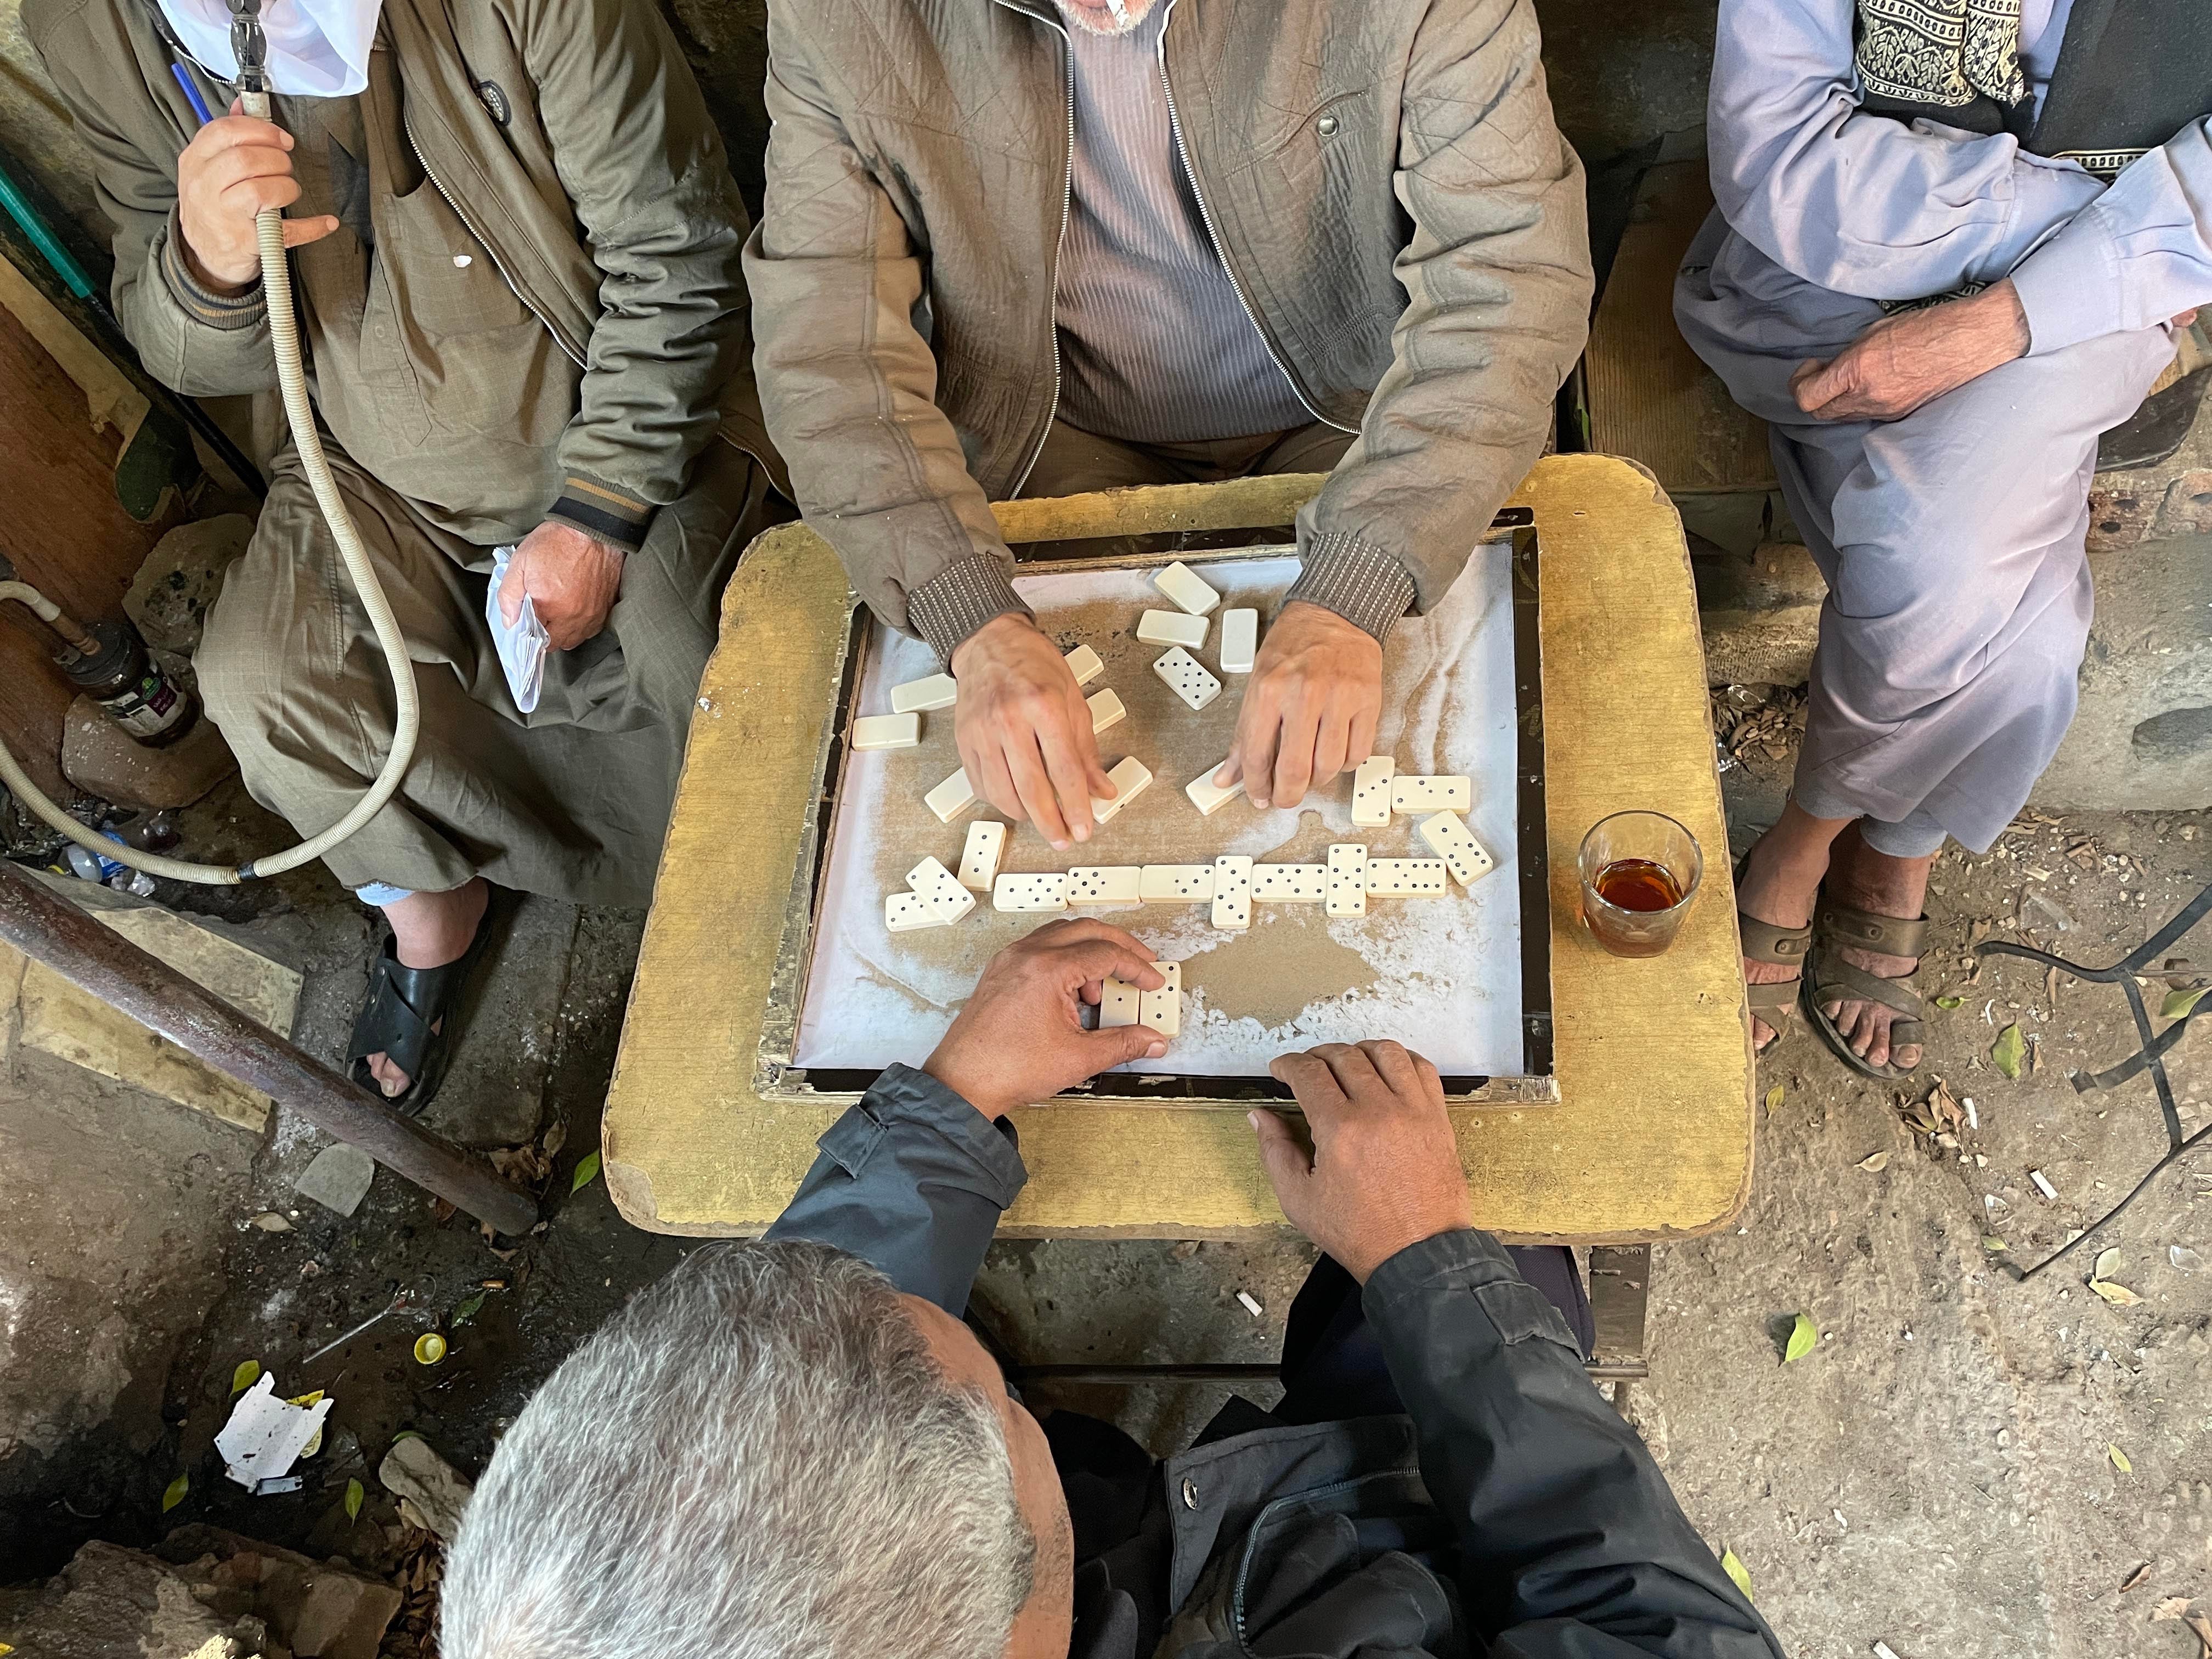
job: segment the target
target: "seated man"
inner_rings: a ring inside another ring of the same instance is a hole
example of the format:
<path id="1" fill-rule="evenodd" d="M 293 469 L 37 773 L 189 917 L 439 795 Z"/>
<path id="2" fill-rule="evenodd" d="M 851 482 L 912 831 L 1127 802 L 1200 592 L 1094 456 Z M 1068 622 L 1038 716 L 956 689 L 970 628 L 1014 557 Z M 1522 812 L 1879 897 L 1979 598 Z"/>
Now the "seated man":
<path id="1" fill-rule="evenodd" d="M 1394 1042 L 1329 1047 L 1280 1058 L 1272 1069 L 1295 1092 L 1312 1146 L 1273 1112 L 1253 1112 L 1258 1152 L 1288 1218 L 1327 1252 L 1289 1315 L 1282 1401 L 1272 1413 L 1232 1399 L 1190 1451 L 1159 1465 L 1108 1425 L 1066 1413 L 1033 1418 L 960 1318 L 999 1215 L 1026 1180 L 1007 1112 L 1163 1043 L 1144 1027 L 1085 1031 L 1079 1015 L 1109 975 L 1157 987 L 1147 950 L 1120 929 L 1088 919 L 1048 924 L 999 955 L 924 1069 L 896 1066 L 822 1139 L 823 1154 L 763 1242 L 708 1246 L 638 1298 L 556 1371 L 507 1432 L 469 1506 L 444 1578 L 441 1651 L 449 1659 L 650 1653 L 670 1659 L 1147 1659 L 1151 1655 L 1660 1656 L 1775 1659 L 1778 1644 L 1684 1517 L 1641 1441 L 1592 1386 L 1561 1313 L 1515 1268 L 1531 1263 L 1588 1318 L 1565 1250 L 1508 1252 L 1475 1229 L 1437 1072 Z"/>
<path id="2" fill-rule="evenodd" d="M 268 393 L 276 380 L 254 234 L 258 210 L 282 207 L 313 398 L 331 463 L 416 665 L 422 737 L 401 793 L 325 862 L 390 921 L 349 1056 L 356 1077 L 417 1111 L 435 1090 L 447 1056 L 442 1028 L 484 931 L 489 882 L 584 902 L 639 905 L 647 899 L 701 672 L 716 635 L 717 599 L 738 550 L 770 518 L 764 466 L 717 433 L 723 394 L 750 397 L 740 250 L 749 222 L 697 86 L 653 8 L 622 0 L 522 0 L 496 8 L 355 0 L 285 8 L 269 20 L 274 125 L 237 113 L 226 9 L 217 0 L 30 0 L 24 23 L 94 159 L 100 198 L 114 226 L 114 307 L 150 371 L 185 394 Z M 228 573 L 196 659 L 200 686 L 255 798 L 308 836 L 337 823 L 378 774 L 394 722 L 386 665 L 290 443 L 284 442 L 251 546 Z M 510 624 L 528 598 L 553 647 L 534 710 L 517 708 L 486 616 L 488 573 L 503 544 L 516 548 L 496 602 Z"/>
<path id="3" fill-rule="evenodd" d="M 957 741 L 971 783 L 1000 813 L 1030 819 L 1057 849 L 1090 836 L 1092 798 L 1112 798 L 1076 681 L 1016 594 L 990 500 L 1278 472 L 1334 471 L 1297 521 L 1303 572 L 1264 639 L 1220 782 L 1243 781 L 1254 804 L 1292 805 L 1368 755 L 1380 711 L 1383 643 L 1401 614 L 1438 602 L 1486 525 L 1542 450 L 1556 391 L 1584 341 L 1590 282 L 1580 167 L 1552 122 L 1530 0 L 1457 0 L 1364 8 L 1312 0 L 1244 7 L 1164 0 L 994 0 L 920 7 L 902 0 L 779 0 L 769 7 L 769 143 L 763 222 L 746 248 L 763 404 L 806 517 L 836 548 L 877 617 L 927 640 L 957 678 Z"/>
<path id="4" fill-rule="evenodd" d="M 2169 326 L 2212 295 L 2212 38 L 2197 0 L 2017 0 L 2010 6 L 1942 0 L 1910 7 L 1866 0 L 1722 0 L 1708 131 L 1717 210 L 1689 250 L 1675 294 L 1682 331 L 1744 407 L 1770 423 L 1777 471 L 1791 514 L 1829 585 L 1792 799 L 1747 856 L 1738 884 L 1757 1040 L 1765 1044 L 1800 995 L 1827 1045 L 1858 1072 L 1893 1079 L 1917 1067 L 1923 1052 L 1920 999 L 1906 980 L 1921 954 L 1928 872 L 1947 836 L 1984 851 L 2021 808 L 2070 722 L 2091 613 L 2087 499 L 2100 434 L 2127 419 L 2174 352 Z"/>

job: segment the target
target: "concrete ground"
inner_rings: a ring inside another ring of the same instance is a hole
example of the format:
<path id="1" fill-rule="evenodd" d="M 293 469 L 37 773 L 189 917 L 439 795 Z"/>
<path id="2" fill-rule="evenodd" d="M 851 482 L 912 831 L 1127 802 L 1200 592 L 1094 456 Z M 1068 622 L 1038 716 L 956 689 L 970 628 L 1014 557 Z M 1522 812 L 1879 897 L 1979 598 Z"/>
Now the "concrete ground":
<path id="1" fill-rule="evenodd" d="M 2024 963 L 1967 967 L 1966 939 L 2027 935 L 2093 963 L 2116 958 L 2212 878 L 2212 815 L 2142 814 L 2025 821 L 1985 858 L 1946 854 L 1935 877 L 1941 944 L 1923 981 L 1960 1005 L 1935 1013 L 1929 1063 L 1906 1092 L 1854 1079 L 1801 1029 L 1762 1064 L 1759 1158 L 1750 1203 L 1734 1227 L 1655 1252 L 1649 1379 L 1626 1402 L 1705 1536 L 1741 1557 L 1790 1652 L 1841 1659 L 1884 1640 L 1902 1658 L 2196 1659 L 2196 1638 L 2155 1612 L 2172 1598 L 2212 1598 L 2212 1168 L 2203 1158 L 2165 1175 L 2092 1248 L 2139 1303 L 2113 1307 L 2087 1290 L 2088 1249 L 2023 1285 L 2011 1277 L 2123 1196 L 2163 1150 L 2148 1082 L 2077 1096 L 2068 1074 L 2111 1065 L 2132 1046 L 2118 990 L 2048 983 Z M 512 937 L 478 1002 L 442 1122 L 545 1183 L 550 1222 L 536 1237 L 492 1240 L 382 1171 L 360 1212 L 341 1219 L 289 1190 L 320 1137 L 281 1111 L 264 1145 L 51 1064 L 0 1081 L 0 1287 L 9 1287 L 7 1389 L 0 1394 L 0 1554 L 24 1577 L 52 1571 L 88 1535 L 139 1543 L 193 1520 L 386 1568 L 411 1546 L 373 1473 L 394 1434 L 412 1428 L 472 1474 L 535 1384 L 625 1297 L 696 1246 L 629 1229 L 594 1179 L 569 1190 L 595 1133 L 641 917 L 531 902 L 509 920 Z M 991 1252 L 978 1299 L 1029 1359 L 1266 1360 L 1312 1252 L 1287 1236 L 1249 1243 L 1009 1243 Z M 284 1393 L 325 1387 L 338 1402 L 302 1492 L 256 1500 L 223 1481 L 210 1446 L 244 1358 L 274 1370 Z M 335 1057 L 359 987 L 368 921 L 340 896 L 306 886 L 234 926 L 304 971 L 301 1041 Z M 1725 772 L 1740 848 L 1777 809 L 1790 755 L 1790 701 L 1747 693 L 1720 703 L 1748 759 Z M 1220 1403 L 1218 1389 L 1048 1393 L 1042 1401 L 1109 1414 L 1163 1452 L 1184 1443 Z M 1939 1147 L 1903 1114 L 1940 1079 L 1979 1125 Z M 2190 1128 L 2212 1110 L 2212 1039 L 2185 1042 L 2172 1068 Z M 2017 1022 L 2033 1061 L 2018 1082 L 1998 1074 L 1990 1049 Z M 1803 1311 L 1823 1335 L 1812 1355 L 1784 1365 L 1778 1333 Z M 307 1357 L 404 1292 L 411 1305 L 319 1360 Z M 441 1365 L 416 1364 L 410 1345 L 434 1328 L 452 1344 Z M 368 1492 L 358 1522 L 343 1512 L 349 1479 Z M 161 1495 L 179 1472 L 191 1490 L 164 1516 Z"/>

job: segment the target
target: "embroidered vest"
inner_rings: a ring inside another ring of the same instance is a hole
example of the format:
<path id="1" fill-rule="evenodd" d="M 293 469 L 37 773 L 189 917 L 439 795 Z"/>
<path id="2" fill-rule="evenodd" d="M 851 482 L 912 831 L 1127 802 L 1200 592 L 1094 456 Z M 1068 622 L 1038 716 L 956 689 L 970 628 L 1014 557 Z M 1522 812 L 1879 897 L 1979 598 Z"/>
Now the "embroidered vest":
<path id="1" fill-rule="evenodd" d="M 2033 154 L 2071 160 L 2106 179 L 2193 121 L 2212 113 L 2212 29 L 2204 0 L 2073 0 L 2053 75 L 2039 113 L 2033 111 L 2019 61 L 2020 0 L 1857 0 L 1856 59 L 1865 112 L 1909 122 L 1920 118 L 1978 134 L 2011 132 Z"/>

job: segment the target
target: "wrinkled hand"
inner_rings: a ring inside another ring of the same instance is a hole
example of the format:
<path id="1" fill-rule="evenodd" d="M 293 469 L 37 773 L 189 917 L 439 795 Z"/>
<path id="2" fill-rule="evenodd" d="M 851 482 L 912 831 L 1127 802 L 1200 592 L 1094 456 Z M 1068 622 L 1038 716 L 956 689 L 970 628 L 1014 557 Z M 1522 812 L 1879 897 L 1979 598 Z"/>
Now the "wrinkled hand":
<path id="1" fill-rule="evenodd" d="M 1116 1064 L 1165 1053 L 1166 1041 L 1159 1033 L 1142 1025 L 1084 1030 L 1080 1007 L 1099 1003 L 1105 978 L 1114 977 L 1150 991 L 1160 988 L 1165 978 L 1152 967 L 1152 954 L 1133 935 L 1099 921 L 1087 918 L 1052 922 L 1002 950 L 986 967 L 973 994 L 922 1069 L 994 1120 L 1012 1108 L 1038 1103 Z"/>
<path id="2" fill-rule="evenodd" d="M 508 566 L 500 594 L 501 615 L 510 627 L 517 621 L 524 596 L 529 596 L 555 649 L 570 649 L 593 637 L 602 629 L 618 592 L 626 555 L 572 526 L 549 520 L 529 533 L 519 545 Z"/>
<path id="3" fill-rule="evenodd" d="M 2031 342 L 2025 313 L 2011 283 L 2006 279 L 1967 299 L 1951 301 L 1876 321 L 1837 356 L 1826 362 L 1808 360 L 1792 375 L 1790 386 L 1799 407 L 1818 420 L 1895 420 L 2027 352 Z"/>
<path id="4" fill-rule="evenodd" d="M 217 292 L 239 293 L 258 279 L 260 270 L 256 228 L 256 215 L 264 208 L 286 208 L 301 194 L 292 167 L 293 137 L 270 122 L 243 115 L 235 100 L 228 113 L 202 126 L 178 159 L 178 198 L 185 261 L 193 276 Z M 339 228 L 337 217 L 321 216 L 284 222 L 284 246 L 289 249 L 316 241 Z"/>
<path id="5" fill-rule="evenodd" d="M 1294 1091 L 1312 1139 L 1310 1156 L 1283 1118 L 1265 1109 L 1250 1113 L 1266 1172 L 1285 1215 L 1305 1236 L 1362 1282 L 1398 1251 L 1443 1232 L 1473 1227 L 1472 1208 L 1437 1072 L 1431 1062 L 1390 1041 L 1351 1046 L 1334 1044 L 1284 1055 L 1272 1063 L 1271 1073 Z"/>
<path id="6" fill-rule="evenodd" d="M 1244 779 L 1246 796 L 1255 807 L 1297 805 L 1312 787 L 1322 787 L 1368 757 L 1373 746 L 1382 701 L 1382 647 L 1370 634 L 1320 606 L 1300 601 L 1287 605 L 1267 635 L 1243 697 L 1232 754 L 1213 778 L 1223 787 Z"/>
<path id="7" fill-rule="evenodd" d="M 1093 827 L 1091 799 L 1111 799 L 1116 793 L 1099 763 L 1091 715 L 1073 672 L 1053 642 L 1026 617 L 1011 613 L 995 618 L 955 649 L 950 665 L 959 687 L 955 714 L 956 741 L 972 788 L 1000 813 L 1030 822 L 1055 849 L 1066 850 L 1071 841 L 1087 841 Z"/>

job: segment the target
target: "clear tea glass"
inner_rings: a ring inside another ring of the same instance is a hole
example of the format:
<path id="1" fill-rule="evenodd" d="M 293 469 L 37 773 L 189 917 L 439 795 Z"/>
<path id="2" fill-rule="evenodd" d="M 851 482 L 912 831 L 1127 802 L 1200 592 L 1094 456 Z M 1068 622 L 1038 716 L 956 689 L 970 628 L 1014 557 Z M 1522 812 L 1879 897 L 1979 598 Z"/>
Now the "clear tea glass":
<path id="1" fill-rule="evenodd" d="M 1583 838 L 1578 858 L 1583 921 L 1595 940 L 1610 953 L 1625 957 L 1649 957 L 1662 953 L 1671 943 L 1702 882 L 1702 852 L 1694 836 L 1674 819 L 1656 812 L 1630 810 L 1601 819 Z"/>

